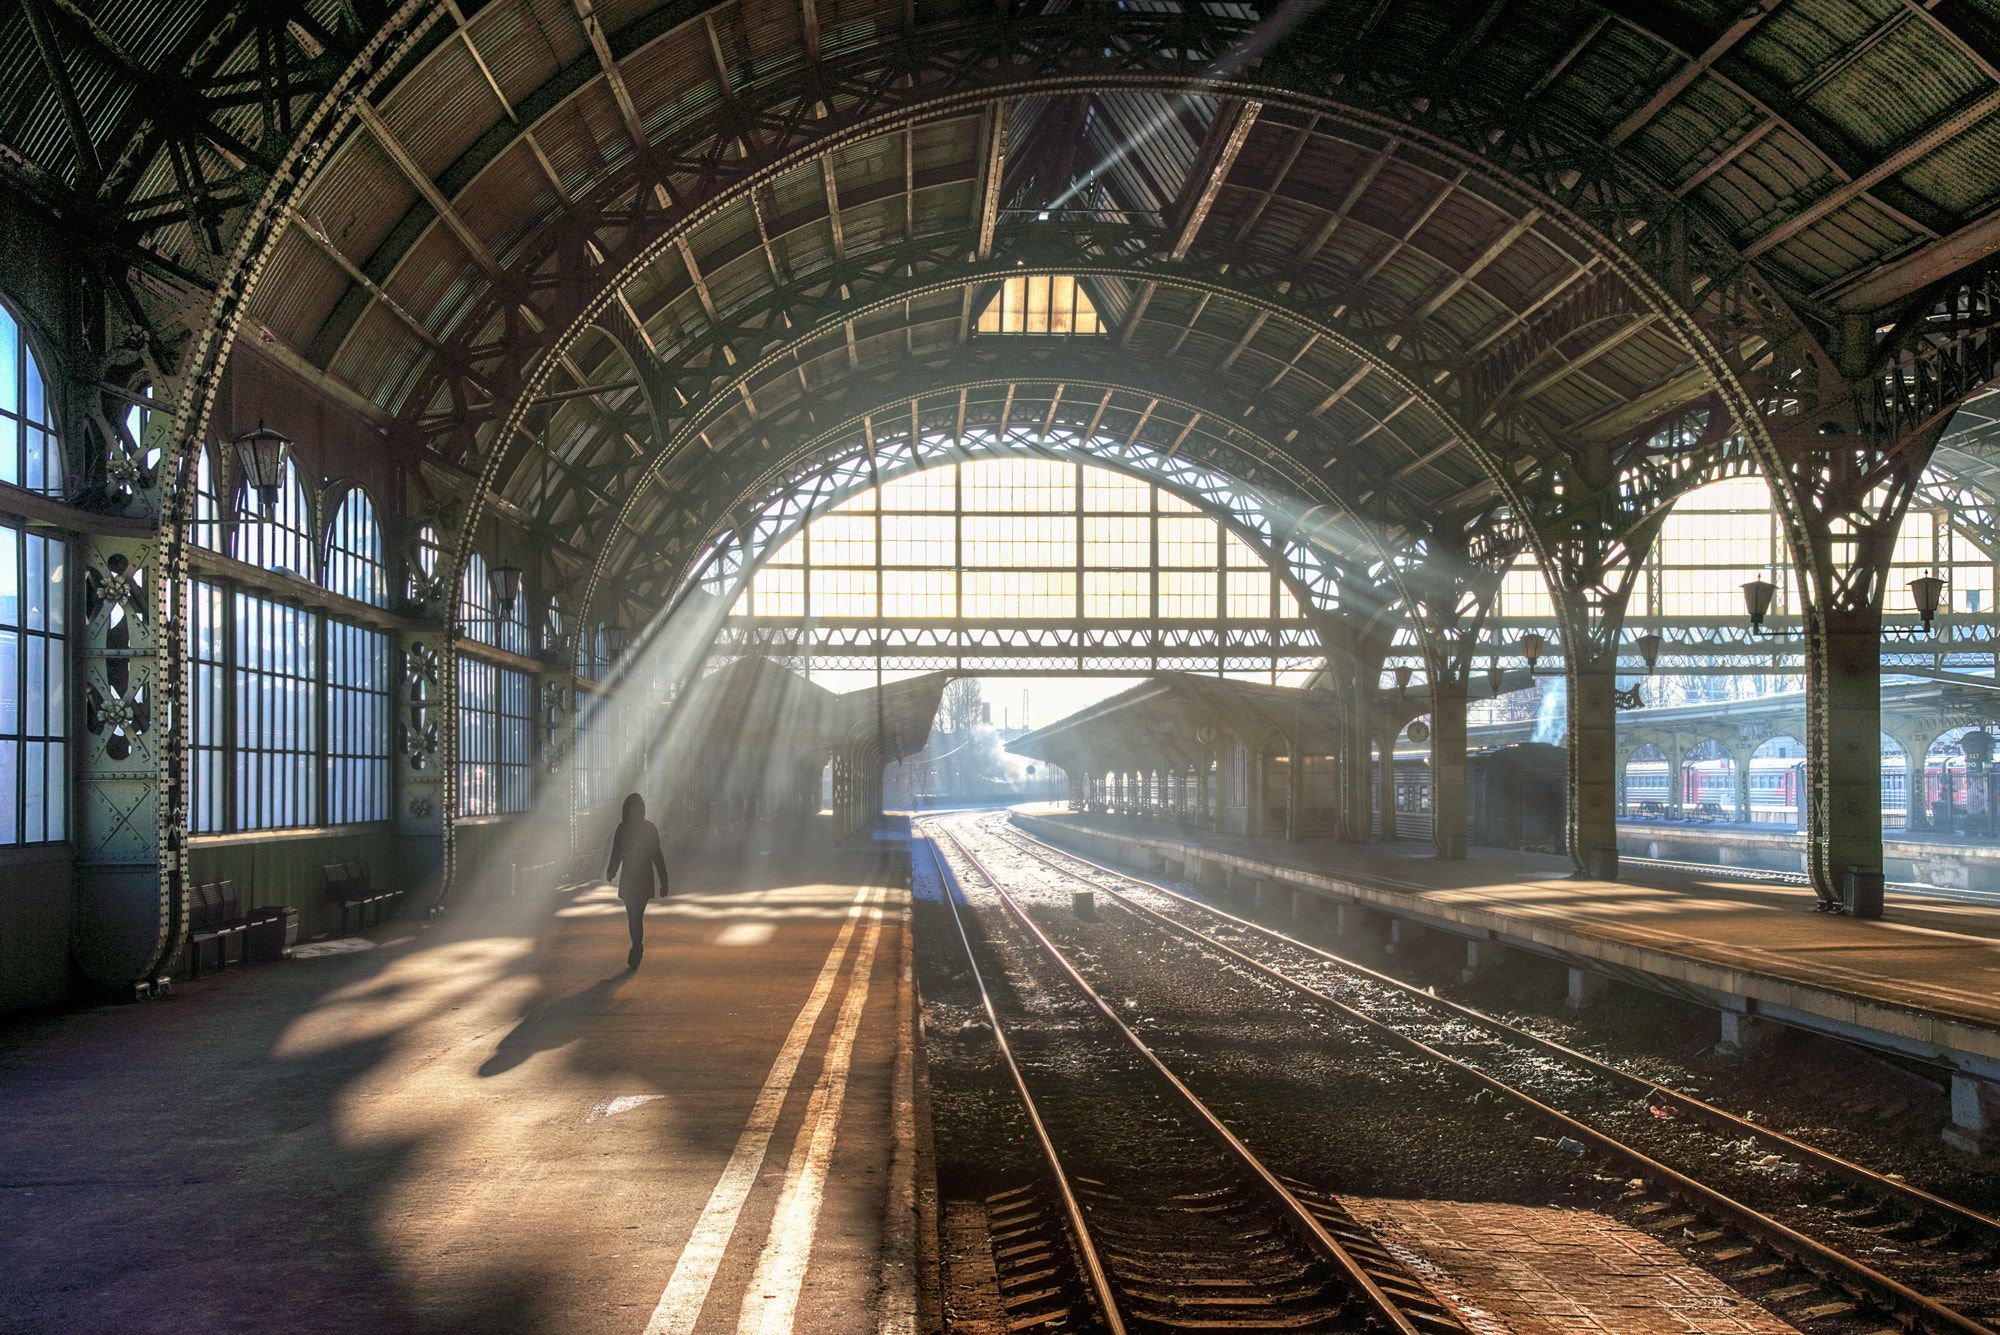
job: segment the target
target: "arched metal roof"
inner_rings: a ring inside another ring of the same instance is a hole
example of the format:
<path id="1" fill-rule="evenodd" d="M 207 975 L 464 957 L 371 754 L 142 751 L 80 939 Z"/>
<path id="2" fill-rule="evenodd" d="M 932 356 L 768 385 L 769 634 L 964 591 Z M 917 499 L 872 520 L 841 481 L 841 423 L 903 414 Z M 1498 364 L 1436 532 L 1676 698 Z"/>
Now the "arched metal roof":
<path id="1" fill-rule="evenodd" d="M 1756 0 L 1751 5 L 1333 0 L 1318 5 L 843 2 L 511 0 L 427 3 L 28 0 L 12 18 L 25 58 L 0 71 L 0 141 L 11 176 L 130 276 L 121 292 L 161 353 L 194 383 L 241 326 L 394 423 L 391 439 L 478 506 L 507 503 L 597 561 L 577 582 L 651 585 L 632 563 L 716 517 L 741 482 L 832 422 L 939 384 L 1025 385 L 1052 416 L 1101 383 L 1193 433 L 1252 435 L 1277 454 L 1270 465 L 1373 512 L 1460 524 L 1529 495 L 1546 473 L 1612 452 L 1616 487 L 1672 486 L 1696 421 L 1738 420 L 1755 439 L 1832 364 L 1891 377 L 1888 412 L 1906 426 L 1935 420 L 1988 371 L 1984 265 L 2000 241 L 2000 19 L 1970 0 Z M 1081 273 L 1111 332 L 1064 342 L 974 335 L 970 322 L 995 282 L 1014 269 Z M 189 390 L 185 431 L 205 410 Z"/>

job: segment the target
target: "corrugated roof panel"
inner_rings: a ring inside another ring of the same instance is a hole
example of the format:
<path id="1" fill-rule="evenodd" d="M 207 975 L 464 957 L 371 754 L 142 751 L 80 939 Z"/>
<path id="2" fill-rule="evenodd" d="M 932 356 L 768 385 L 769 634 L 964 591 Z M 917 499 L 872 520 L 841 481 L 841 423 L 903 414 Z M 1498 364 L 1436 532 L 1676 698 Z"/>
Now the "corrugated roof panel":
<path id="1" fill-rule="evenodd" d="M 1986 213 L 2000 203 L 2000 117 L 1991 118 L 1918 161 L 1897 178 L 1900 183 L 1955 214 L 1971 217 Z"/>
<path id="2" fill-rule="evenodd" d="M 1874 152 L 1889 152 L 1933 123 L 1948 109 L 1992 88 L 1992 81 L 1925 22 L 1902 22 L 1844 70 L 1824 82 L 1811 96 L 1807 105 L 1840 126 L 1849 140 Z"/>

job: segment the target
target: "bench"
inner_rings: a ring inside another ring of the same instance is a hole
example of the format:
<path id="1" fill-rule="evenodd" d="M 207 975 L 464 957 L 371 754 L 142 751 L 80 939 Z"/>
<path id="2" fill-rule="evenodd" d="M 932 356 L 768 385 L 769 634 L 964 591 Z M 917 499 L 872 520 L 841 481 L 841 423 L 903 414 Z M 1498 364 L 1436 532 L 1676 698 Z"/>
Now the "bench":
<path id="1" fill-rule="evenodd" d="M 188 951 L 191 978 L 200 976 L 203 950 L 211 941 L 215 947 L 215 970 L 221 972 L 229 962 L 228 942 L 233 939 L 238 942 L 237 961 L 242 962 L 242 942 L 249 926 L 248 918 L 242 913 L 233 880 L 195 884 L 190 890 L 190 925 Z"/>
<path id="2" fill-rule="evenodd" d="M 347 935 L 351 914 L 355 923 L 365 928 L 369 911 L 374 910 L 376 924 L 380 923 L 387 907 L 400 897 L 401 891 L 384 890 L 373 887 L 368 864 L 364 861 L 350 861 L 322 866 L 325 884 L 324 894 L 327 899 L 341 906 L 341 935 Z"/>

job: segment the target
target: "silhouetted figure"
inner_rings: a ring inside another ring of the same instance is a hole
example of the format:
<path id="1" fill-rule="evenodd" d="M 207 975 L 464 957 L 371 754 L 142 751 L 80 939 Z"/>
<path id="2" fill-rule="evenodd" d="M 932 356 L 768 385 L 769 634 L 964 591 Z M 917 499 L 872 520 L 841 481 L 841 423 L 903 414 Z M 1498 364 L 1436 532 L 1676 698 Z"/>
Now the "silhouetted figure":
<path id="1" fill-rule="evenodd" d="M 645 818 L 645 804 L 641 795 L 634 791 L 624 800 L 622 819 L 614 835 L 605 878 L 618 880 L 619 896 L 626 906 L 631 946 L 628 955 L 628 969 L 636 969 L 643 955 L 644 914 L 647 903 L 657 893 L 664 897 L 667 891 L 668 877 L 657 826 Z M 659 871 L 657 884 L 654 878 L 655 867 Z"/>

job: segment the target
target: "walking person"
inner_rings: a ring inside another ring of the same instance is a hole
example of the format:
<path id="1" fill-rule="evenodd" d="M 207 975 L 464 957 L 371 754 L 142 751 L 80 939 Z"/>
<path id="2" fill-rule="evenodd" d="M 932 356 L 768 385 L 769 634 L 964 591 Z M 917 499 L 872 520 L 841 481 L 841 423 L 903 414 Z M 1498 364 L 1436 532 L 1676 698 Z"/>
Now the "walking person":
<path id="1" fill-rule="evenodd" d="M 614 835 L 605 878 L 618 880 L 619 896 L 626 908 L 631 945 L 628 954 L 628 970 L 637 968 L 643 956 L 644 916 L 647 903 L 656 893 L 663 897 L 667 894 L 668 878 L 657 826 L 646 818 L 643 796 L 634 791 L 623 802 L 622 819 Z M 653 872 L 658 871 L 657 889 Z"/>

